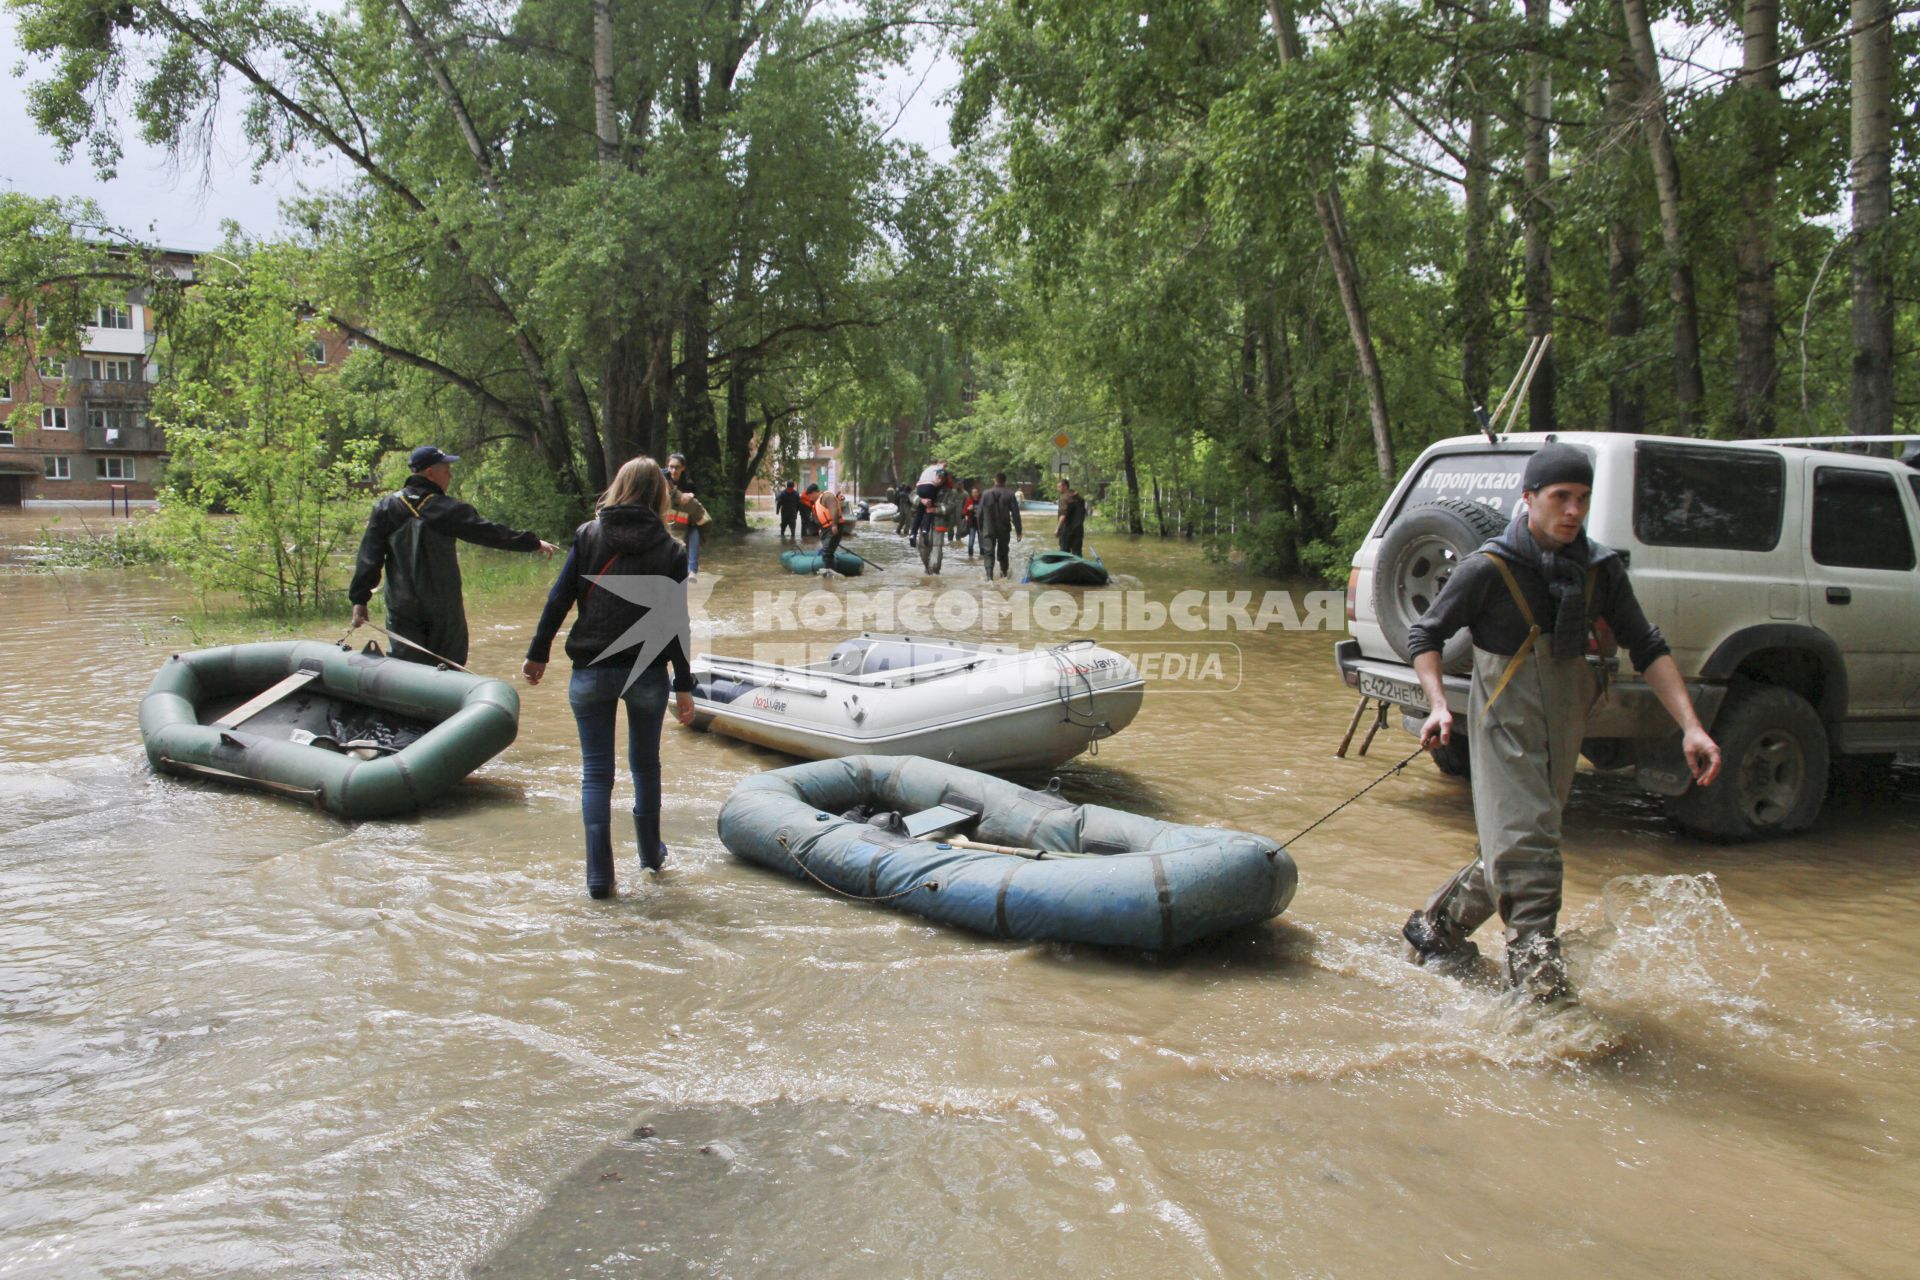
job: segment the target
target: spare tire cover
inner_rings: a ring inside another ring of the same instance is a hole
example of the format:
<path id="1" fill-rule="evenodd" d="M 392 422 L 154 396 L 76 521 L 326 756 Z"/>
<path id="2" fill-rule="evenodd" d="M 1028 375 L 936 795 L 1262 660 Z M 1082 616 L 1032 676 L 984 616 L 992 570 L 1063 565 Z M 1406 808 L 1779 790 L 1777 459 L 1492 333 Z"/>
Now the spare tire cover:
<path id="1" fill-rule="evenodd" d="M 1400 658 L 1408 660 L 1408 629 L 1429 609 L 1459 563 L 1505 526 L 1501 514 L 1481 503 L 1455 498 L 1444 498 L 1405 510 L 1387 530 L 1375 565 L 1373 599 L 1375 616 L 1389 645 Z M 1472 638 L 1464 627 L 1447 641 L 1441 654 L 1443 673 L 1464 674 L 1472 670 Z"/>

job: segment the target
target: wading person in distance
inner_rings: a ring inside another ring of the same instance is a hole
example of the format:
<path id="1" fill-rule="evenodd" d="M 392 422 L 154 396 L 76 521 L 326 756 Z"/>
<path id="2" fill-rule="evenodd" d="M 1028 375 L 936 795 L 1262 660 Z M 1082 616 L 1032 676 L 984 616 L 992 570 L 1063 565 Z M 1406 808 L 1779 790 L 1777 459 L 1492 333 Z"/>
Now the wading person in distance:
<path id="1" fill-rule="evenodd" d="M 1063 478 L 1058 482 L 1059 504 L 1056 531 L 1059 549 L 1077 556 L 1083 554 L 1084 534 L 1087 512 L 1084 498 L 1073 490 L 1068 480 Z"/>
<path id="2" fill-rule="evenodd" d="M 1568 444 L 1548 444 L 1530 459 L 1523 477 L 1523 502 L 1506 530 L 1461 562 L 1427 613 L 1409 631 L 1409 654 L 1431 708 L 1420 732 L 1423 746 L 1448 743 L 1454 727 L 1442 686 L 1440 649 L 1461 626 L 1470 628 L 1474 647 L 1468 747 L 1479 856 L 1444 884 L 1402 927 L 1415 961 L 1460 964 L 1478 956 L 1469 934 L 1498 911 L 1505 926 L 1508 976 L 1513 986 L 1539 1002 L 1571 995 L 1556 930 L 1562 895 L 1561 824 L 1589 711 L 1599 692 L 1597 673 L 1586 657 L 1593 620 L 1604 619 L 1683 734 L 1683 749 L 1696 786 L 1710 786 L 1720 770 L 1720 751 L 1701 725 L 1664 638 L 1642 613 L 1620 555 L 1585 536 L 1594 472 L 1587 454 Z"/>
<path id="3" fill-rule="evenodd" d="M 820 532 L 815 513 L 815 505 L 819 499 L 820 490 L 818 484 L 809 484 L 801 494 L 800 533 L 802 538 L 818 537 Z"/>
<path id="4" fill-rule="evenodd" d="M 788 481 L 775 500 L 775 506 L 779 521 L 780 537 L 783 541 L 795 536 L 801 508 L 801 499 L 794 482 Z"/>
<path id="5" fill-rule="evenodd" d="M 993 485 L 982 494 L 976 508 L 976 517 L 981 540 L 981 553 L 988 581 L 994 579 L 996 558 L 1001 578 L 1009 575 L 1010 537 L 1024 537 L 1018 495 L 1006 487 L 1005 473 L 995 473 Z"/>
<path id="6" fill-rule="evenodd" d="M 392 655 L 414 662 L 465 664 L 470 649 L 455 539 L 503 550 L 535 552 L 551 557 L 557 548 L 531 532 L 515 530 L 483 519 L 472 506 L 447 496 L 452 464 L 460 459 L 432 445 L 422 445 L 409 454 L 411 473 L 402 489 L 377 501 L 370 515 L 348 591 L 353 629 L 369 622 L 369 602 L 384 573 L 387 628 L 391 636 L 413 644 L 396 643 Z"/>
<path id="7" fill-rule="evenodd" d="M 615 885 L 611 822 L 617 706 L 626 703 L 628 727 L 628 760 L 634 788 L 633 816 L 641 866 L 657 872 L 668 857 L 660 833 L 661 791 L 660 735 L 669 693 L 669 667 L 676 720 L 685 725 L 693 721 L 692 682 L 686 654 L 676 634 L 639 674 L 634 671 L 641 647 L 616 648 L 651 611 L 595 579 L 610 575 L 671 581 L 682 594 L 688 574 L 686 549 L 669 531 L 670 485 L 656 462 L 642 456 L 623 464 L 597 505 L 596 518 L 578 528 L 570 553 L 552 589 L 527 652 L 523 673 L 530 684 L 539 685 L 548 664 L 552 642 L 568 612 L 578 606 L 578 615 L 565 640 L 565 653 L 574 664 L 567 694 L 577 725 L 582 757 L 581 809 L 585 836 L 587 887 L 592 898 L 610 897 Z"/>
<path id="8" fill-rule="evenodd" d="M 930 525 L 935 504 L 943 488 L 951 482 L 943 462 L 935 461 L 923 470 L 914 487 L 915 498 L 913 516 L 908 532 L 909 541 L 915 540 L 922 529 Z"/>
<path id="9" fill-rule="evenodd" d="M 696 497 L 694 482 L 683 454 L 673 453 L 668 456 L 665 470 L 672 487 L 672 510 L 670 519 L 676 533 L 687 545 L 689 577 L 697 575 L 701 542 L 706 527 L 710 522 L 710 515 Z"/>
<path id="10" fill-rule="evenodd" d="M 814 503 L 814 514 L 819 527 L 822 539 L 819 549 L 823 568 L 830 570 L 835 569 L 835 556 L 847 529 L 845 497 L 835 489 L 820 494 Z"/>

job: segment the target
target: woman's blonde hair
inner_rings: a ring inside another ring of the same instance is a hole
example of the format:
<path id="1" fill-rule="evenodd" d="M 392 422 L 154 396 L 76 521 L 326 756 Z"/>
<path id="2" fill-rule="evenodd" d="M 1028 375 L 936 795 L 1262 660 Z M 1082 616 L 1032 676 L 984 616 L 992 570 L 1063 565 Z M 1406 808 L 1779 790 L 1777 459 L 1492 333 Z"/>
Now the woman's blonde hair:
<path id="1" fill-rule="evenodd" d="M 634 458 L 623 464 L 597 503 L 596 514 L 612 506 L 638 505 L 654 510 L 665 524 L 671 516 L 668 481 L 660 466 L 650 457 L 643 455 Z"/>

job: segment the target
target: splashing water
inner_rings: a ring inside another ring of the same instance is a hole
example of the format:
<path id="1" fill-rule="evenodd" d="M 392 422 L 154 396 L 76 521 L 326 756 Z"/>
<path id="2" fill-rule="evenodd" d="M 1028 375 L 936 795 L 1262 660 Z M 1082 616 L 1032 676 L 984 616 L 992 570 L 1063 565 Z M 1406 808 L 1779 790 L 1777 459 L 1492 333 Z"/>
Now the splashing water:
<path id="1" fill-rule="evenodd" d="M 1767 973 L 1760 946 L 1726 905 L 1715 877 L 1710 873 L 1695 875 L 1637 875 L 1617 877 L 1606 885 L 1600 907 L 1605 923 L 1584 936 L 1585 974 L 1579 975 L 1583 991 L 1661 1016 L 1712 1009 L 1725 1024 L 1754 1034 L 1768 1031 L 1757 1021 L 1766 1004 L 1758 990 Z"/>

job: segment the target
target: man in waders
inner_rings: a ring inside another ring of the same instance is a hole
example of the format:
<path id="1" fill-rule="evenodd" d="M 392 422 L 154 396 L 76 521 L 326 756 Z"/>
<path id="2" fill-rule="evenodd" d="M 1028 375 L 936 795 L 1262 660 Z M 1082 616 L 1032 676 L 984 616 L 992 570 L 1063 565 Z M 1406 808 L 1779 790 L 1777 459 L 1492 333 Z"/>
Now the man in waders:
<path id="1" fill-rule="evenodd" d="M 1469 935 L 1497 911 L 1505 927 L 1508 975 L 1514 987 L 1541 1002 L 1571 995 L 1555 929 L 1562 898 L 1561 824 L 1589 711 L 1601 688 L 1587 654 L 1592 622 L 1603 618 L 1683 734 L 1683 748 L 1695 785 L 1710 786 L 1720 770 L 1720 751 L 1701 725 L 1663 635 L 1644 617 L 1619 555 L 1584 535 L 1594 473 L 1587 453 L 1555 442 L 1533 455 L 1523 475 L 1523 504 L 1506 530 L 1463 560 L 1426 614 L 1409 631 L 1409 653 L 1431 710 L 1421 729 L 1422 744 L 1449 743 L 1453 724 L 1442 687 L 1440 649 L 1461 626 L 1469 627 L 1475 645 L 1467 730 L 1479 856 L 1448 881 L 1402 928 L 1415 962 L 1459 963 L 1478 956 Z"/>
<path id="2" fill-rule="evenodd" d="M 368 603 L 385 572 L 387 628 L 396 642 L 390 656 L 427 664 L 444 661 L 465 665 L 469 646 L 455 538 L 503 550 L 538 552 L 550 558 L 557 548 L 531 532 L 515 530 L 483 519 L 472 506 L 447 496 L 452 464 L 460 459 L 430 444 L 413 449 L 409 459 L 412 472 L 402 489 L 381 499 L 373 508 L 359 549 L 356 570 L 348 590 L 354 629 L 369 621 Z"/>
<path id="3" fill-rule="evenodd" d="M 1001 578 L 1008 578 L 1010 537 L 1024 537 L 1018 496 L 1006 487 L 1005 473 L 995 473 L 993 486 L 982 495 L 976 510 L 977 519 L 981 540 L 981 554 L 985 564 L 987 581 L 994 579 L 996 560 Z"/>

